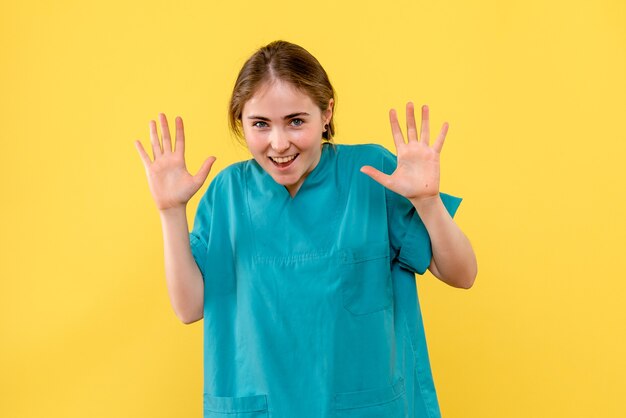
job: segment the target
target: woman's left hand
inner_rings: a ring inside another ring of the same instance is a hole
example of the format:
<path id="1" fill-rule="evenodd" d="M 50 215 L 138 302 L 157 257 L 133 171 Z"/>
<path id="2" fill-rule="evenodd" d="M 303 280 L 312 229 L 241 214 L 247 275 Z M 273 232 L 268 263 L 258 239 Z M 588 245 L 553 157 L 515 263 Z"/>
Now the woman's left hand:
<path id="1" fill-rule="evenodd" d="M 384 186 L 414 202 L 435 197 L 439 195 L 440 167 L 440 154 L 448 129 L 448 123 L 444 123 L 440 132 L 432 147 L 429 144 L 429 109 L 425 104 L 422 108 L 422 117 L 421 130 L 419 140 L 417 134 L 413 103 L 409 102 L 406 106 L 407 136 L 409 142 L 405 142 L 397 117 L 395 109 L 391 109 L 389 113 L 391 128 L 397 152 L 397 168 L 391 175 L 387 175 L 370 166 L 361 167 L 361 172 L 365 173 Z"/>

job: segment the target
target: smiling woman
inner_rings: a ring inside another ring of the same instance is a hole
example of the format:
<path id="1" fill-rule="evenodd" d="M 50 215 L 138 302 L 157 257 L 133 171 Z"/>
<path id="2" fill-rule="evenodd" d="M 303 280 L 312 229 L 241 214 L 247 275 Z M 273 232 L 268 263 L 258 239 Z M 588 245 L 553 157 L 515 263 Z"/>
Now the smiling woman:
<path id="1" fill-rule="evenodd" d="M 256 94 L 261 87 L 269 85 L 277 81 L 284 82 L 307 95 L 320 111 L 324 111 L 329 108 L 329 104 L 332 100 L 331 110 L 327 124 L 322 135 L 323 140 L 331 141 L 335 133 L 335 128 L 332 111 L 332 106 L 336 106 L 336 94 L 327 74 L 317 59 L 302 47 L 288 42 L 276 41 L 260 49 L 248 59 L 240 71 L 234 87 L 229 106 L 229 125 L 235 135 L 241 138 L 243 134 L 242 129 L 242 115 L 245 104 Z M 259 120 L 267 120 L 262 115 Z"/>
<path id="2" fill-rule="evenodd" d="M 316 166 L 320 160 L 322 145 L 320 139 L 324 130 L 332 118 L 333 98 L 329 100 L 327 108 L 322 112 L 309 96 L 286 82 L 279 80 L 265 81 L 245 104 L 242 113 L 244 134 L 247 146 L 254 158 L 277 183 L 286 187 L 292 197 L 296 194 L 307 176 Z"/>
<path id="3" fill-rule="evenodd" d="M 173 152 L 166 115 L 160 115 L 163 148 L 152 120 L 150 126 L 154 162 L 150 160 L 140 143 L 136 142 L 163 225 L 166 273 L 169 295 L 176 313 L 185 324 L 204 318 L 204 417 L 211 417 L 380 417 L 440 417 L 413 275 L 430 269 L 438 278 L 454 287 L 470 288 L 477 272 L 475 256 L 468 240 L 452 219 L 462 199 L 439 192 L 439 157 L 447 131 L 445 123 L 431 147 L 428 108 L 422 107 L 422 127 L 418 139 L 413 104 L 407 103 L 407 142 L 402 134 L 394 109 L 389 115 L 398 157 L 379 145 L 333 145 L 335 93 L 324 70 L 313 56 L 297 45 L 278 40 L 258 50 L 244 65 L 235 84 L 229 110 L 230 127 L 244 138 L 253 158 L 231 165 L 217 174 L 200 200 L 191 233 L 186 220 L 186 204 L 205 182 L 215 157 L 208 158 L 195 176 L 186 171 L 184 160 L 184 131 L 181 117 L 176 119 L 176 146 Z"/>

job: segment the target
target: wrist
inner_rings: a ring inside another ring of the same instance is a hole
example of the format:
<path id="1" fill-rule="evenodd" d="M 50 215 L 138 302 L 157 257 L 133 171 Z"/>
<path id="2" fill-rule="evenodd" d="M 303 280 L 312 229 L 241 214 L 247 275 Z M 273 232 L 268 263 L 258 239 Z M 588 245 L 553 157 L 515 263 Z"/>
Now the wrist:
<path id="1" fill-rule="evenodd" d="M 422 218 L 427 214 L 441 209 L 441 208 L 445 209 L 444 205 L 439 193 L 438 194 L 427 197 L 409 199 L 412 204 Z"/>
<path id="2" fill-rule="evenodd" d="M 162 219 L 167 218 L 174 217 L 178 217 L 182 215 L 186 215 L 186 204 L 181 204 L 183 205 L 179 205 L 172 207 L 159 209 L 159 214 Z"/>

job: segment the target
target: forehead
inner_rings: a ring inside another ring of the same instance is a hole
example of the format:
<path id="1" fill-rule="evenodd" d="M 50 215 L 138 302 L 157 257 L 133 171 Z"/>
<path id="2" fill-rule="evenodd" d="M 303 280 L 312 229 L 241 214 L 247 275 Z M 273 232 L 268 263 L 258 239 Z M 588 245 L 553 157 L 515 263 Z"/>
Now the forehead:
<path id="1" fill-rule="evenodd" d="M 316 105 L 308 95 L 291 84 L 280 80 L 263 83 L 256 91 L 252 97 L 245 103 L 242 113 L 246 115 L 252 114 L 257 115 L 281 117 L 290 114 L 298 112 L 306 112 L 311 114 L 317 110 L 319 112 Z"/>

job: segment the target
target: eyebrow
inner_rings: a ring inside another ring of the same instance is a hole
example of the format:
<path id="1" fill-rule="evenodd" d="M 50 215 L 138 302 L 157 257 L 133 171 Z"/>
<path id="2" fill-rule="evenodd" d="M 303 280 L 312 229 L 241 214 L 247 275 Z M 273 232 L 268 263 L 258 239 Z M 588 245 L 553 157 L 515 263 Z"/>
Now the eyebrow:
<path id="1" fill-rule="evenodd" d="M 299 116 L 309 116 L 311 115 L 305 112 L 297 112 L 299 113 L 295 113 L 284 116 L 284 120 Z M 250 115 L 252 116 L 248 116 L 248 119 L 256 119 L 266 121 L 270 121 L 270 119 L 266 117 L 254 115 Z"/>

